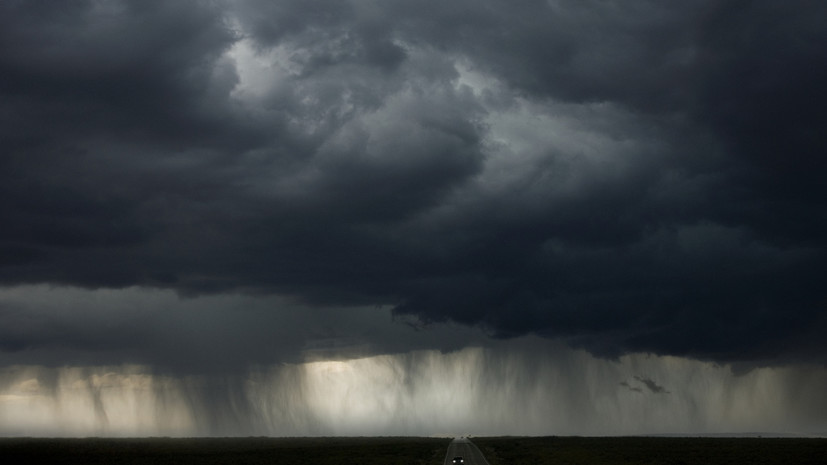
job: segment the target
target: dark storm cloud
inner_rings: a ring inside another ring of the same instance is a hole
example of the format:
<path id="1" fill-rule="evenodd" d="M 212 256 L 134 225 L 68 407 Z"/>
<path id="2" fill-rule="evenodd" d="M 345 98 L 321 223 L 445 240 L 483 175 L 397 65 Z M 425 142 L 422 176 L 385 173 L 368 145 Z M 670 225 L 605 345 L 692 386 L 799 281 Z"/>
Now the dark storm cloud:
<path id="1" fill-rule="evenodd" d="M 480 326 L 500 337 L 530 333 L 559 338 L 605 356 L 640 350 L 727 361 L 804 359 L 824 361 L 827 210 L 824 182 L 827 31 L 819 23 L 827 12 L 819 2 L 590 2 L 586 1 L 384 2 L 355 1 L 219 2 L 74 1 L 61 3 L 7 2 L 0 6 L 0 216 L 0 279 L 4 284 L 49 283 L 96 288 L 134 286 L 170 288 L 188 295 L 228 291 L 290 295 L 317 305 L 393 305 L 398 316 L 427 323 L 450 321 Z M 29 321 L 25 330 L 4 330 L 3 350 L 14 351 L 51 333 L 65 345 L 92 343 L 92 332 Z M 32 317 L 4 306 L 1 318 L 11 322 Z M 99 346 L 129 345 L 130 337 L 112 337 Z"/>
<path id="2" fill-rule="evenodd" d="M 389 308 L 347 306 L 332 308 L 306 305 L 276 296 L 218 294 L 181 298 L 169 290 L 131 288 L 97 291 L 39 285 L 8 288 L 0 290 L 0 365 L 85 366 L 115 365 L 127 363 L 151 366 L 155 374 L 192 373 L 231 378 L 254 367 L 369 356 L 376 353 L 398 353 L 436 347 L 446 350 L 459 350 L 467 344 L 481 345 L 486 337 L 477 330 L 457 325 L 435 327 L 418 333 L 394 321 Z"/>

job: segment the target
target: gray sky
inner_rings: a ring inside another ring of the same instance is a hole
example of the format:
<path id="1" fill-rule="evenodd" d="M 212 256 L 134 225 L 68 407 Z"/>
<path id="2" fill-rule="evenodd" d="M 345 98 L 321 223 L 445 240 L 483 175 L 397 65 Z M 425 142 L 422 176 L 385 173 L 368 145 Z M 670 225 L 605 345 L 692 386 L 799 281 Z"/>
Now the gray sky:
<path id="1" fill-rule="evenodd" d="M 824 388 L 827 351 L 825 132 L 827 125 L 827 4 L 807 1 L 452 1 L 80 1 L 13 1 L 0 3 L 0 331 L 0 408 L 21 416 L 23 398 L 51 399 L 34 418 L 54 423 L 63 383 L 82 383 L 90 422 L 51 431 L 32 424 L 30 434 L 114 433 L 114 397 L 104 402 L 93 380 L 111 372 L 124 399 L 128 376 L 143 376 L 155 406 L 160 395 L 179 398 L 181 430 L 201 434 L 376 433 L 381 427 L 360 423 L 354 411 L 326 418 L 303 391 L 285 423 L 243 412 L 206 412 L 209 406 L 262 402 L 250 381 L 266 372 L 272 390 L 314 391 L 309 361 L 335 360 L 359 376 L 338 381 L 383 386 L 372 363 L 385 363 L 391 373 L 431 380 L 440 366 L 454 371 L 479 363 L 479 380 L 542 373 L 538 380 L 491 387 L 526 394 L 513 399 L 565 403 L 559 414 L 584 421 L 568 428 L 550 413 L 523 427 L 467 407 L 458 418 L 480 424 L 479 431 L 608 434 L 654 431 L 784 430 L 827 431 L 827 408 L 819 398 L 778 399 L 779 414 L 737 423 L 753 406 L 734 407 L 718 426 L 710 419 L 722 398 L 762 389 L 795 397 L 794 382 Z M 437 389 L 396 385 L 398 412 L 443 405 Z M 397 420 L 394 431 L 428 435 L 465 428 L 464 424 Z M 633 413 L 634 395 L 674 399 L 649 413 Z M 690 392 L 677 389 L 688 371 L 711 381 Z M 613 426 L 595 427 L 601 402 L 615 409 Z M 153 417 L 129 434 L 171 422 Z M 469 402 L 483 402 L 495 393 L 468 392 Z M 507 396 L 493 403 L 531 410 Z M 591 398 L 570 394 L 600 384 Z M 683 424 L 668 418 L 694 411 Z M 652 359 L 651 373 L 634 364 Z M 5 423 L 0 433 L 21 434 Z"/>

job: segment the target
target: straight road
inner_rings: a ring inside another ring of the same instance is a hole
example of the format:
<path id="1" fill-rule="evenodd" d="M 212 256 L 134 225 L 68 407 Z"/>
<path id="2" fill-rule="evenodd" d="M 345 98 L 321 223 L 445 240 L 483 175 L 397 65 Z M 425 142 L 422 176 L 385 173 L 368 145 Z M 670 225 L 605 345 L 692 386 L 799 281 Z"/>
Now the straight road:
<path id="1" fill-rule="evenodd" d="M 452 465 L 453 458 L 459 456 L 463 457 L 464 461 L 463 465 L 489 465 L 480 450 L 467 438 L 455 438 L 449 445 L 445 460 L 444 465 Z"/>

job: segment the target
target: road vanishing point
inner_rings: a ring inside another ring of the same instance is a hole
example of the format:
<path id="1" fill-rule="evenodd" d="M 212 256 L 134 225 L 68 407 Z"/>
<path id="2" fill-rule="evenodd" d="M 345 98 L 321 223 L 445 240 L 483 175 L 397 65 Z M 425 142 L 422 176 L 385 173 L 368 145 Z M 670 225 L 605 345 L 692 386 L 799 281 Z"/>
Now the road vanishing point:
<path id="1" fill-rule="evenodd" d="M 458 438 L 455 438 L 449 445 L 447 453 L 445 458 L 444 465 L 453 465 L 452 461 L 454 457 L 463 457 L 463 465 L 489 465 L 480 450 L 469 439 L 462 437 Z"/>

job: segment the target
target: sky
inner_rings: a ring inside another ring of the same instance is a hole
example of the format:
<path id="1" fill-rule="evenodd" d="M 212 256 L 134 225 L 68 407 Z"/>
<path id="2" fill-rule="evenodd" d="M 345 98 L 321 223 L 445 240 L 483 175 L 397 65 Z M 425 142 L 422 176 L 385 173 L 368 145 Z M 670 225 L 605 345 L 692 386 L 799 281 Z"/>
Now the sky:
<path id="1" fill-rule="evenodd" d="M 10 0 L 0 7 L 0 436 L 473 435 L 776 434 L 827 435 L 827 182 L 827 26 L 827 3 L 814 1 L 415 0 L 70 0 L 59 2 Z"/>

